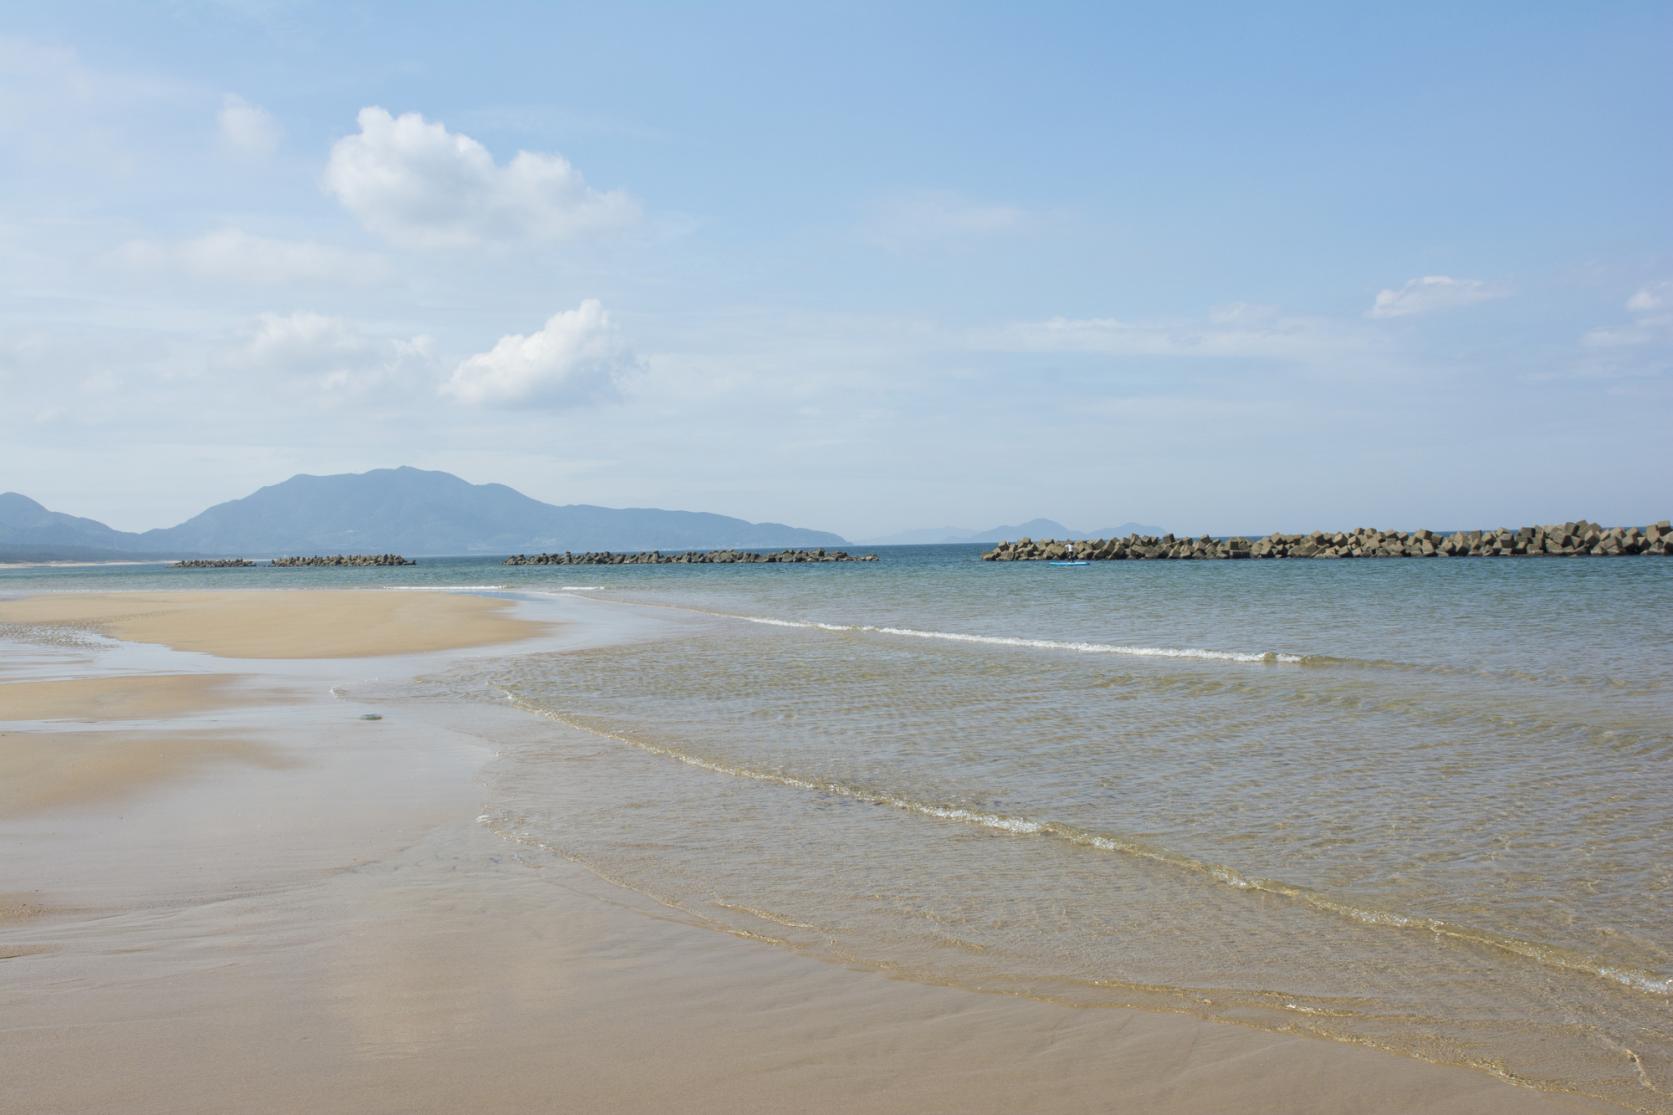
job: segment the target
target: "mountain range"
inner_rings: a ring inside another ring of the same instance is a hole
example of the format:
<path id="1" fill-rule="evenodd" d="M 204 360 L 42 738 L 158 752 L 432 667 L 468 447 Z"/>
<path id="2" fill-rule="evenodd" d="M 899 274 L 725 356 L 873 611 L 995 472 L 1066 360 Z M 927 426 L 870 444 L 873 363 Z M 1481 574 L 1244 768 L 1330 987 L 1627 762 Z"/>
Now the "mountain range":
<path id="1" fill-rule="evenodd" d="M 846 541 L 836 534 L 773 523 L 758 523 L 716 514 L 658 509 L 546 504 L 502 484 L 472 484 L 449 473 L 402 467 L 328 476 L 301 475 L 213 507 L 176 526 L 142 532 L 121 532 L 94 520 L 51 511 L 18 492 L 0 493 L 0 556 L 14 560 L 91 560 L 167 556 L 322 554 L 395 552 L 411 556 L 490 554 L 548 550 L 611 550 L 841 546 Z"/>
<path id="2" fill-rule="evenodd" d="M 990 543 L 1027 537 L 1038 539 L 1073 540 L 1101 539 L 1125 536 L 1129 534 L 1158 535 L 1165 533 L 1160 527 L 1131 522 L 1108 528 L 1087 532 L 1074 531 L 1056 521 L 1040 518 L 1018 524 L 997 526 L 986 530 L 972 530 L 954 527 L 924 528 L 868 540 L 870 545 L 917 545 L 963 543 Z"/>

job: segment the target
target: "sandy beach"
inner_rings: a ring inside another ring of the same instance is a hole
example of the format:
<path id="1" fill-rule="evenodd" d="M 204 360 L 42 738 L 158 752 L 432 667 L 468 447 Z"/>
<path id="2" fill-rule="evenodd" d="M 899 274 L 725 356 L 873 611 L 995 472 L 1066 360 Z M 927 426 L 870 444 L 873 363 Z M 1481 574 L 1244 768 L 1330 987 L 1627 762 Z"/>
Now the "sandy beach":
<path id="1" fill-rule="evenodd" d="M 539 627 L 507 616 L 504 602 L 475 596 L 346 590 L 329 592 L 265 591 L 53 595 L 0 602 L 0 624 L 36 625 L 82 629 L 133 642 L 162 644 L 177 650 L 198 651 L 227 658 L 274 659 L 358 657 L 427 652 L 508 642 L 538 633 Z"/>
<path id="2" fill-rule="evenodd" d="M 505 1111 L 709 1111 L 1582 1112 L 1616 1108 L 1513 1086 L 1488 1074 L 1176 1014 L 1092 1008 L 920 983 L 827 962 L 733 932 L 503 838 L 479 824 L 483 775 L 503 741 L 532 729 L 517 709 L 451 701 L 406 681 L 445 673 L 460 654 L 562 653 L 573 635 L 560 601 L 523 603 L 454 593 L 255 591 L 34 596 L 0 601 L 0 629 L 28 654 L 28 671 L 0 684 L 0 1111 L 24 1112 Z M 122 641 L 97 651 L 52 640 L 79 630 Z"/>

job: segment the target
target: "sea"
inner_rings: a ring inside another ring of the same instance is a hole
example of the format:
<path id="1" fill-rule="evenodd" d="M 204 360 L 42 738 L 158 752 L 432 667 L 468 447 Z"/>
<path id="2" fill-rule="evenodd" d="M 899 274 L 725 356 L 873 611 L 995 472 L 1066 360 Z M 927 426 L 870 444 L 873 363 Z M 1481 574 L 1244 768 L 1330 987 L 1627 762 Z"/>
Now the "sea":
<path id="1" fill-rule="evenodd" d="M 0 570 L 0 592 L 308 586 L 480 592 L 548 605 L 586 637 L 569 648 L 471 658 L 414 684 L 414 695 L 521 709 L 526 724 L 485 771 L 483 823 L 524 857 L 560 857 L 724 932 L 900 978 L 1061 1003 L 1067 1009 L 1138 1007 L 1363 1045 L 1644 1111 L 1673 1111 L 1673 561 L 1663 557 L 1127 562 L 1072 567 L 979 561 L 981 546 L 878 547 L 876 564 L 506 568 L 497 558 L 430 559 L 405 568 L 179 570 L 157 565 Z"/>

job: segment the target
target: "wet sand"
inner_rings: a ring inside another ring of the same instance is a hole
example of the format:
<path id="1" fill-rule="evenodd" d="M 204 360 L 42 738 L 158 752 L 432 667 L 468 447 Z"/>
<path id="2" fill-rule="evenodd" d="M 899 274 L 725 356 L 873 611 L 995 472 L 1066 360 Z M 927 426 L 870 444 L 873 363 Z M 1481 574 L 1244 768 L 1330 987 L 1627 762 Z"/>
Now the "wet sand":
<path id="1" fill-rule="evenodd" d="M 1615 1109 L 1516 1088 L 1482 1073 L 1425 1064 L 1365 1049 L 1171 1015 L 1061 1005 L 888 979 L 702 927 L 684 912 L 610 885 L 573 865 L 505 842 L 475 822 L 483 794 L 476 778 L 503 735 L 532 729 L 516 710 L 382 696 L 380 676 L 332 641 L 341 609 L 303 593 L 250 593 L 226 606 L 245 623 L 271 621 L 286 633 L 262 645 L 277 660 L 259 683 L 286 701 L 226 706 L 212 685 L 193 708 L 179 686 L 111 729 L 0 731 L 0 755 L 41 772 L 51 749 L 159 755 L 157 770 L 108 794 L 80 788 L 0 816 L 0 1110 L 41 1112 L 732 1111 L 1571 1112 Z M 116 636 L 257 657 L 206 593 L 172 612 L 149 593 L 142 599 L 39 598 L 0 604 L 0 619 L 96 625 Z M 409 642 L 386 636 L 370 654 L 424 651 L 452 617 L 493 622 L 509 640 L 543 629 L 496 606 L 456 608 L 457 596 L 389 593 Z M 311 636 L 343 660 L 327 670 L 299 658 Z M 447 655 L 401 660 L 407 673 L 445 669 Z M 176 674 L 169 652 L 158 652 L 159 676 Z"/>
<path id="2" fill-rule="evenodd" d="M 56 720 L 95 721 L 165 718 L 210 708 L 232 700 L 236 678 L 221 673 L 82 678 L 0 684 L 0 721 Z"/>
<path id="3" fill-rule="evenodd" d="M 273 767 L 285 765 L 288 760 L 279 752 L 247 740 L 190 732 L 78 732 L 22 733 L 0 731 L 0 817 L 124 797 L 143 789 L 147 784 L 183 775 L 205 765 L 220 762 L 238 762 Z"/>

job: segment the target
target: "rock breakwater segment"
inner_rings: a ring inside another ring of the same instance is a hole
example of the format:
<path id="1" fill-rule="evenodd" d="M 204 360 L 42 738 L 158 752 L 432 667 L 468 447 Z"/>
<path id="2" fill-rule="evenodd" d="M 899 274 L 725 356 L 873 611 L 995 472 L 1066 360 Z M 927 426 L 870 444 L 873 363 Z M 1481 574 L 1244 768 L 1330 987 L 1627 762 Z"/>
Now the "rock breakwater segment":
<path id="1" fill-rule="evenodd" d="M 1427 530 L 1407 532 L 1360 528 L 1348 532 L 1276 533 L 1260 538 L 1177 538 L 1171 534 L 1070 542 L 1028 539 L 1002 542 L 981 557 L 988 561 L 1062 560 L 1071 556 L 1083 560 L 1214 559 L 1441 557 L 1586 556 L 1673 555 L 1673 528 L 1666 519 L 1647 527 L 1605 527 L 1582 520 L 1550 525 L 1438 534 Z"/>
<path id="2" fill-rule="evenodd" d="M 191 559 L 173 562 L 173 567 L 187 569 L 232 568 L 239 568 L 254 567 L 257 563 L 248 559 L 237 558 L 233 559 Z"/>
<path id="3" fill-rule="evenodd" d="M 416 561 L 396 554 L 379 554 L 375 555 L 326 555 L 279 557 L 272 559 L 271 566 L 278 567 L 402 566 L 417 565 Z"/>
<path id="4" fill-rule="evenodd" d="M 667 553 L 657 551 L 518 554 L 505 559 L 504 565 L 615 565 L 790 563 L 874 562 L 878 560 L 875 554 L 854 555 L 845 551 L 820 549 L 785 550 L 771 553 L 744 550 L 720 550 Z"/>

